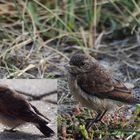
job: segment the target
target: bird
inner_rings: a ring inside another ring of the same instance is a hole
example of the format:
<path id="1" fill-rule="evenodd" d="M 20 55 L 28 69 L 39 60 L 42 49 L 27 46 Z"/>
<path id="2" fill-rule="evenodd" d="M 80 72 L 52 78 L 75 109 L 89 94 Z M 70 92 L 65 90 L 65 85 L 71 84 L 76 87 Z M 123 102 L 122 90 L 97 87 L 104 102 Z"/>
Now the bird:
<path id="1" fill-rule="evenodd" d="M 14 131 L 15 128 L 26 123 L 31 123 L 35 125 L 46 137 L 50 137 L 54 135 L 55 133 L 52 129 L 47 126 L 48 122 L 49 124 L 49 119 L 46 117 L 41 113 L 40 113 L 38 109 L 34 106 L 26 99 L 14 89 L 6 85 L 1 84 L 0 87 L 0 123 L 1 123 L 5 126 L 7 126 L 11 128 L 10 131 Z"/>
<path id="2" fill-rule="evenodd" d="M 65 65 L 66 71 L 67 69 L 67 74 L 68 84 L 70 91 L 75 98 L 84 106 L 97 112 L 97 114 L 94 119 L 87 124 L 87 130 L 91 130 L 89 129 L 96 123 L 102 120 L 103 117 L 108 111 L 116 109 L 116 107 L 121 106 L 126 104 L 129 105 L 139 104 L 140 102 L 140 98 L 136 97 L 132 90 L 127 88 L 124 84 L 123 82 L 122 82 L 114 76 L 102 65 L 93 57 L 88 54 L 80 52 L 73 54 L 70 59 L 68 64 Z"/>

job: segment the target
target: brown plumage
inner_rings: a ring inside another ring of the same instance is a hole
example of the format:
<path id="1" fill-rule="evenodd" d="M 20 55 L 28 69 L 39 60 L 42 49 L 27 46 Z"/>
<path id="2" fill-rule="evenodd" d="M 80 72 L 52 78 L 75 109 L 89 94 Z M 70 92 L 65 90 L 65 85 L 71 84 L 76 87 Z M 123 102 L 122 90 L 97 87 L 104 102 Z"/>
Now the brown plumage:
<path id="1" fill-rule="evenodd" d="M 98 114 L 96 118 L 91 122 L 87 128 L 89 129 L 92 125 L 93 123 L 98 121 L 102 119 L 103 116 L 107 111 L 112 109 L 123 104 L 136 104 L 140 103 L 140 99 L 135 97 L 131 90 L 128 89 L 123 83 L 116 79 L 101 65 L 100 65 L 98 61 L 92 57 L 88 55 L 80 53 L 77 53 L 72 56 L 70 60 L 69 65 L 65 66 L 68 71 L 68 81 L 71 93 L 82 103 L 82 105 L 92 109 L 96 110 Z"/>
<path id="2" fill-rule="evenodd" d="M 47 126 L 48 122 L 46 117 L 39 112 L 37 108 L 30 104 L 24 97 L 14 90 L 9 88 L 9 87 L 4 85 L 0 85 L 0 123 L 1 123 L 11 128 L 14 128 L 18 126 L 28 122 L 34 124 L 44 135 L 48 137 L 54 135 L 54 131 L 52 130 Z"/>

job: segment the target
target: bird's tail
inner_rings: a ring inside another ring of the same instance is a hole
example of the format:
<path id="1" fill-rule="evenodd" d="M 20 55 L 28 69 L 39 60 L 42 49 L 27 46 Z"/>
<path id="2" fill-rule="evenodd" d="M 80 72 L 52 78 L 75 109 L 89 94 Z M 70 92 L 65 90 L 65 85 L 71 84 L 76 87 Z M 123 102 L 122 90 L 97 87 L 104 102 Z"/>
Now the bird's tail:
<path id="1" fill-rule="evenodd" d="M 55 133 L 52 129 L 48 127 L 46 123 L 41 122 L 36 125 L 36 126 L 46 137 L 50 137 L 54 135 Z"/>

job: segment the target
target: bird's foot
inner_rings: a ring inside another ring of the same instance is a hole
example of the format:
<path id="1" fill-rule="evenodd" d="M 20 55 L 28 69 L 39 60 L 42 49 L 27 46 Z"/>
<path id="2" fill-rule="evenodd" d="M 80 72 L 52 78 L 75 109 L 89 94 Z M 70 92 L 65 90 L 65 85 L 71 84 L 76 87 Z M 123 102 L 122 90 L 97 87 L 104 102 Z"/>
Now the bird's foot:
<path id="1" fill-rule="evenodd" d="M 4 132 L 8 132 L 13 133 L 17 132 L 17 130 L 11 129 L 4 129 Z"/>

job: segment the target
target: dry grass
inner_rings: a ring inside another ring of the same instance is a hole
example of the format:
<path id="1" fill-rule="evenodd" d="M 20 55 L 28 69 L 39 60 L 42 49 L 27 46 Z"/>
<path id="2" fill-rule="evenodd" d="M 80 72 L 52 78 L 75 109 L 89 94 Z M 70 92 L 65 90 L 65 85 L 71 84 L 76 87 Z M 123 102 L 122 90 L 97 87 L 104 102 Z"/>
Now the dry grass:
<path id="1" fill-rule="evenodd" d="M 78 1 L 70 0 L 72 1 L 62 0 L 60 4 L 58 0 L 39 0 L 41 1 L 34 0 L 32 1 L 14 0 L 10 2 L 2 0 L 0 0 L 0 38 L 1 36 L 0 43 L 0 78 L 48 78 L 62 77 L 64 70 L 62 65 L 67 62 L 70 52 L 75 51 L 75 49 L 86 49 L 93 48 L 93 44 L 92 44 L 90 39 L 94 36 L 92 30 L 95 23 L 93 9 L 93 4 L 91 0 Z M 120 29 L 121 31 L 121 38 L 125 39 L 126 36 L 130 36 L 131 30 L 135 31 L 137 26 L 139 25 L 139 3 L 133 0 L 128 2 L 128 1 L 109 0 L 107 1 L 101 1 L 97 3 L 97 34 L 98 38 L 96 42 L 96 47 L 92 51 L 99 54 L 103 54 L 112 55 L 110 51 L 102 50 L 107 44 L 100 44 L 103 37 L 106 40 L 113 40 L 120 39 Z M 124 62 L 128 64 L 130 63 Z"/>

